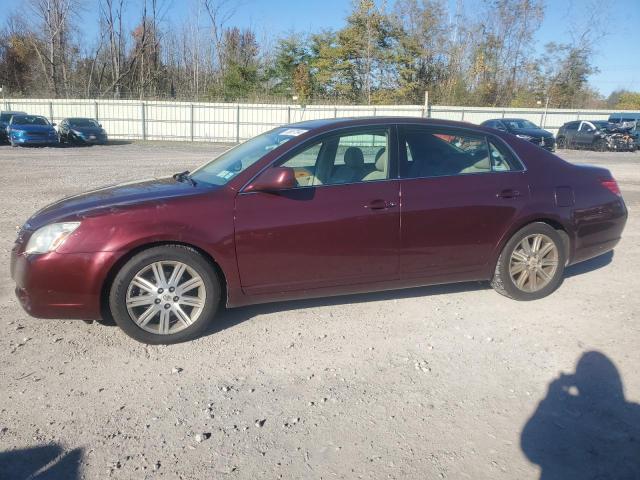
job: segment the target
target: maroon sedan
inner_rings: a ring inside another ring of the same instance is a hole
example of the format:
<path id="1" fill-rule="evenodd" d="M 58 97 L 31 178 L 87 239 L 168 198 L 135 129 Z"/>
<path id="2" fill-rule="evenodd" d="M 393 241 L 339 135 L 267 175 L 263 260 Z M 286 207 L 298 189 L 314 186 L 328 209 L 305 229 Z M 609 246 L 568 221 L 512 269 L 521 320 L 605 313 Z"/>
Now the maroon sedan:
<path id="1" fill-rule="evenodd" d="M 360 118 L 311 121 L 277 128 L 234 148 L 190 174 L 186 172 L 168 178 L 113 186 L 64 199 L 37 212 L 21 229 L 12 254 L 11 271 L 19 301 L 30 315 L 46 318 L 98 319 L 111 316 L 128 335 L 145 343 L 173 343 L 196 337 L 208 327 L 221 303 L 229 307 L 273 301 L 465 281 L 489 281 L 499 293 L 518 300 L 533 300 L 551 294 L 561 283 L 565 266 L 608 252 L 618 243 L 628 215 L 615 180 L 607 169 L 573 165 L 536 146 L 507 133 L 463 123 L 406 118 Z"/>

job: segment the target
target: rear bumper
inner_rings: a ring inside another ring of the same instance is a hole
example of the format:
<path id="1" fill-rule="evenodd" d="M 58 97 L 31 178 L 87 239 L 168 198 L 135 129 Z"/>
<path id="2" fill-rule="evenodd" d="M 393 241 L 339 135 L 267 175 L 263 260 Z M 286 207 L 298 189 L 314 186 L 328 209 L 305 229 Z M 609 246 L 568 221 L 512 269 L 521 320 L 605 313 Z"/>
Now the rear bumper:
<path id="1" fill-rule="evenodd" d="M 574 211 L 574 220 L 576 227 L 575 245 L 570 262 L 572 264 L 593 258 L 612 250 L 619 242 L 626 224 L 628 213 L 624 202 L 621 198 L 600 206 Z"/>
<path id="2" fill-rule="evenodd" d="M 80 319 L 95 320 L 101 319 L 101 291 L 108 272 L 118 258 L 115 252 L 64 254 L 53 252 L 45 254 L 27 255 L 19 252 L 17 244 L 11 254 L 11 275 L 16 284 L 16 295 L 22 306 L 29 315 L 40 318 Z"/>

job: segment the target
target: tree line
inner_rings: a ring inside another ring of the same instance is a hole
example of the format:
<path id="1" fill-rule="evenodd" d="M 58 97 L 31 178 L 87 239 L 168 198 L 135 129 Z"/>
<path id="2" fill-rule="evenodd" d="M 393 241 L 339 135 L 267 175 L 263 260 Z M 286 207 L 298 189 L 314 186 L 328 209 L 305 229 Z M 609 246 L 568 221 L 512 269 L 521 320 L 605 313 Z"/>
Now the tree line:
<path id="1" fill-rule="evenodd" d="M 170 20 L 172 0 L 96 0 L 99 24 L 95 38 L 82 38 L 79 30 L 88 6 L 83 0 L 26 0 L 20 11 L 10 16 L 0 31 L 0 80 L 8 96 L 77 97 L 245 101 L 294 101 L 298 103 L 423 104 L 426 91 L 432 104 L 488 106 L 590 108 L 621 105 L 640 108 L 640 94 L 618 91 L 605 100 L 587 81 L 596 70 L 592 63 L 598 30 L 597 11 L 581 25 L 573 25 L 570 43 L 550 43 L 539 48 L 534 39 L 546 15 L 544 0 L 481 0 L 472 15 L 459 0 L 452 11 L 445 0 L 397 0 L 390 6 L 384 1 L 354 0 L 342 28 L 259 38 L 255 29 L 234 26 L 235 4 L 234 0 L 190 0 L 190 12 L 182 23 Z M 131 29 L 131 18 L 138 18 Z"/>

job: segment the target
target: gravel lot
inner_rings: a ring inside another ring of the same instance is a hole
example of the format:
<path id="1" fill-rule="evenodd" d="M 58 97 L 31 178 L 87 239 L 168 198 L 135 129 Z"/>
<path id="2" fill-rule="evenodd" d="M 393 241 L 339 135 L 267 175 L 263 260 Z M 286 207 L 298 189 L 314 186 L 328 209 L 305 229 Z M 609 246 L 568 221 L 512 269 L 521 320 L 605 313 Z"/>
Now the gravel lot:
<path id="1" fill-rule="evenodd" d="M 466 284 L 251 307 L 223 312 L 209 335 L 190 343 L 168 347 L 139 345 L 112 326 L 71 321 L 36 320 L 27 316 L 15 301 L 7 262 L 16 230 L 36 209 L 61 197 L 104 184 L 162 175 L 195 167 L 227 147 L 209 144 L 124 142 L 113 146 L 84 148 L 0 148 L 0 343 L 0 478 L 96 478 L 375 478 L 538 479 L 541 467 L 549 478 L 622 478 L 623 469 L 640 469 L 640 417 L 636 403 L 640 400 L 640 347 L 638 275 L 640 268 L 640 153 L 561 152 L 568 161 L 595 163 L 610 168 L 620 183 L 631 213 L 625 236 L 615 253 L 569 269 L 564 285 L 554 295 L 533 303 L 520 303 L 504 298 L 482 284 Z M 615 368 L 624 386 L 625 403 L 617 391 Z M 624 435 L 635 427 L 635 444 Z"/>

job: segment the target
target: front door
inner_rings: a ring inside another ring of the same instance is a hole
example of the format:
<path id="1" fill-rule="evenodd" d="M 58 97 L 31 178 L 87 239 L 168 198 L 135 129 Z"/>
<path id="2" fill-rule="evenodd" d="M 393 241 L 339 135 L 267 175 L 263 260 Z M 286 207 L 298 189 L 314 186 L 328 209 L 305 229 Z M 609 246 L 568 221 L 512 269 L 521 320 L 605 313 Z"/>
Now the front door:
<path id="1" fill-rule="evenodd" d="M 528 185 L 523 167 L 500 141 L 478 133 L 451 128 L 404 127 L 400 139 L 402 216 L 400 272 L 405 277 L 429 277 L 445 279 L 455 275 L 472 279 L 486 270 L 496 245 L 523 207 L 529 195 Z"/>
<path id="2" fill-rule="evenodd" d="M 399 201 L 399 180 L 390 178 L 392 160 L 390 156 L 391 130 L 386 128 L 361 128 L 336 135 L 330 135 L 302 147 L 302 151 L 273 164 L 294 168 L 299 187 L 277 192 L 245 192 L 238 195 L 236 201 L 236 226 L 235 237 L 239 271 L 243 290 L 249 294 L 281 292 L 390 280 L 397 275 L 400 226 Z"/>

